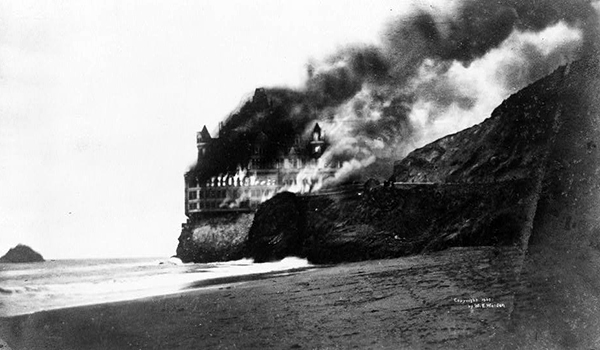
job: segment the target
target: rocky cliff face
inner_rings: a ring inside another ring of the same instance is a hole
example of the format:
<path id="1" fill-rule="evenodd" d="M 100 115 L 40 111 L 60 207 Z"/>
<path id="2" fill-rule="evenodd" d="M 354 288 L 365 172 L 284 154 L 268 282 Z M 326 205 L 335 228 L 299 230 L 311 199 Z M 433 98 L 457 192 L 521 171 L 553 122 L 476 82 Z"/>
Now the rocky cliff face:
<path id="1" fill-rule="evenodd" d="M 15 247 L 10 249 L 4 256 L 0 257 L 0 263 L 16 263 L 39 262 L 43 262 L 44 260 L 41 254 L 38 253 L 29 247 L 28 246 L 19 244 Z"/>
<path id="2" fill-rule="evenodd" d="M 520 246 L 526 224 L 531 219 L 530 208 L 535 196 L 535 184 L 530 180 L 515 180 L 488 184 L 474 184 L 468 187 L 451 184 L 421 185 L 385 187 L 381 186 L 368 190 L 349 190 L 336 194 L 297 197 L 290 193 L 279 194 L 259 209 L 249 237 L 249 254 L 259 261 L 274 260 L 289 255 L 307 257 L 312 263 L 329 263 L 398 257 L 422 252 L 439 250 L 454 246 Z M 275 223 L 269 218 L 275 216 L 282 218 Z"/>
<path id="3" fill-rule="evenodd" d="M 214 216 L 208 216 L 195 225 L 184 225 L 179 239 L 179 243 L 176 252 L 176 256 L 184 262 L 208 262 L 234 260 L 245 257 L 246 245 L 249 230 L 255 214 L 239 214 L 233 213 Z"/>

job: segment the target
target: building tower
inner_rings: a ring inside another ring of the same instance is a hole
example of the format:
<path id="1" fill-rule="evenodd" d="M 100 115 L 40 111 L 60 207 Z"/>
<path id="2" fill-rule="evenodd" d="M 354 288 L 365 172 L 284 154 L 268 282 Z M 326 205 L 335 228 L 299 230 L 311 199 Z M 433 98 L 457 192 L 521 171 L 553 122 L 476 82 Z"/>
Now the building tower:
<path id="1" fill-rule="evenodd" d="M 197 134 L 197 138 L 198 160 L 199 165 L 204 158 L 205 158 L 207 151 L 207 149 L 209 145 L 212 140 L 212 138 L 205 125 L 202 130 L 203 131 L 198 132 Z"/>
<path id="2" fill-rule="evenodd" d="M 324 149 L 324 143 L 322 135 L 322 131 L 318 123 L 317 122 L 313 130 L 311 139 L 310 144 L 310 153 L 311 157 L 315 158 L 319 158 L 323 153 Z"/>

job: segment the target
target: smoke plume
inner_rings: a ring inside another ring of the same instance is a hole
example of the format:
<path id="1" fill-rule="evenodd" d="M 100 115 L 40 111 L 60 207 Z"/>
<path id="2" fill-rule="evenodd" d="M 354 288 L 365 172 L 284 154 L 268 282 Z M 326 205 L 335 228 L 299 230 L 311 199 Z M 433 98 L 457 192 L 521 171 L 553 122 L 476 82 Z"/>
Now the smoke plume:
<path id="1" fill-rule="evenodd" d="M 266 160 L 278 157 L 282 148 L 297 137 L 306 135 L 317 121 L 327 133 L 328 146 L 322 159 L 343 164 L 335 179 L 345 179 L 376 164 L 378 169 L 404 156 L 414 148 L 434 139 L 481 121 L 507 95 L 548 74 L 559 66 L 596 49 L 598 34 L 598 15 L 591 2 L 583 0 L 508 0 L 488 1 L 466 0 L 451 3 L 444 8 L 432 9 L 414 8 L 412 12 L 389 23 L 383 32 L 381 46 L 359 45 L 345 47 L 322 61 L 308 65 L 305 87 L 297 90 L 283 88 L 258 90 L 254 97 L 226 119 L 220 132 L 218 143 L 201 165 L 192 169 L 190 179 L 201 182 L 217 174 L 234 173 L 249 161 L 254 146 L 261 145 Z"/>

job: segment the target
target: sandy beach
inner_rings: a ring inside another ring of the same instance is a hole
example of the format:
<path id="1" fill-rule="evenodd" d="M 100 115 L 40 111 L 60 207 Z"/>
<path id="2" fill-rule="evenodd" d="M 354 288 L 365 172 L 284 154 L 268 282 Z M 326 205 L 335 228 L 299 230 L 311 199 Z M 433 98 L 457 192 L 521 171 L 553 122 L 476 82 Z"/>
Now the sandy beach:
<path id="1" fill-rule="evenodd" d="M 212 282 L 219 284 L 203 282 L 177 294 L 128 301 L 54 310 L 0 319 L 0 337 L 13 349 L 335 349 L 478 348 L 490 342 L 504 332 L 512 309 L 521 254 L 515 249 L 479 248 L 457 248 L 438 253 L 404 258 L 327 266 L 305 271 L 292 271 L 283 276 L 268 274 Z"/>

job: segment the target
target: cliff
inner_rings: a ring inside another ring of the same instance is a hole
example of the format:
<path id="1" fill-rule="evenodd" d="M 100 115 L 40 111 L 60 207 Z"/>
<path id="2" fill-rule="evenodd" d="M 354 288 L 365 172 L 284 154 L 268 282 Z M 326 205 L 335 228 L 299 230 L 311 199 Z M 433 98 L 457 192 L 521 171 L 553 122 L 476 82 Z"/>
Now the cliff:
<path id="1" fill-rule="evenodd" d="M 0 263 L 16 263 L 39 262 L 43 262 L 44 260 L 41 254 L 38 253 L 29 247 L 25 245 L 20 244 L 15 247 L 10 249 L 4 256 L 0 257 Z"/>
<path id="2" fill-rule="evenodd" d="M 259 209 L 249 234 L 248 253 L 258 261 L 276 260 L 290 255 L 306 257 L 313 263 L 332 263 L 396 257 L 443 249 L 454 246 L 497 246 L 520 245 L 526 221 L 531 220 L 530 207 L 535 196 L 534 185 L 530 180 L 514 180 L 489 184 L 476 184 L 469 187 L 443 184 L 387 187 L 381 186 L 368 190 L 357 189 L 344 191 L 335 195 L 297 196 L 290 193 L 279 194 Z M 268 218 L 278 216 L 276 222 Z"/>
<path id="3" fill-rule="evenodd" d="M 555 96 L 555 114 L 559 115 L 556 136 L 549 150 L 538 202 L 522 273 L 523 286 L 515 301 L 515 310 L 512 316 L 514 332 L 513 344 L 524 344 L 522 348 L 558 348 L 597 348 L 600 337 L 600 280 L 597 275 L 600 270 L 600 155 L 600 125 L 599 121 L 600 111 L 600 67 L 597 52 L 595 55 L 573 63 L 565 73 L 565 78 L 562 83 L 549 87 L 551 96 Z"/>
<path id="4" fill-rule="evenodd" d="M 249 230 L 255 215 L 249 213 L 243 214 L 231 213 L 226 214 L 207 216 L 198 223 L 194 225 L 184 224 L 179 239 L 179 243 L 176 252 L 176 256 L 184 262 L 208 262 L 234 260 L 243 258 L 245 254 L 245 247 Z"/>

